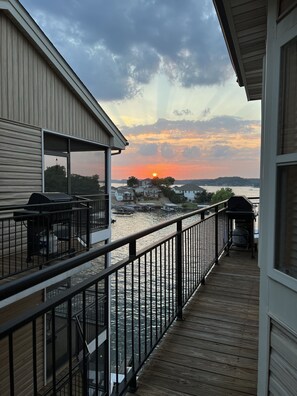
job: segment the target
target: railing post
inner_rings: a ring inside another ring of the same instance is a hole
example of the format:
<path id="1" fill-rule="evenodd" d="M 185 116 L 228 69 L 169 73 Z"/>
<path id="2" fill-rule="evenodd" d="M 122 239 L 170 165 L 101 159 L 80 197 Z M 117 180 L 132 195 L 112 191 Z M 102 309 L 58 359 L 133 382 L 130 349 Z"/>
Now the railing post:
<path id="1" fill-rule="evenodd" d="M 137 380 L 136 375 L 134 375 L 129 382 L 128 388 L 128 392 L 133 393 L 135 393 L 136 392 L 138 387 L 137 384 Z"/>
<path id="2" fill-rule="evenodd" d="M 215 264 L 218 265 L 219 263 L 219 255 L 218 238 L 218 217 L 219 213 L 218 212 L 218 206 L 219 208 L 218 204 L 215 208 Z"/>
<path id="3" fill-rule="evenodd" d="M 109 195 L 105 195 L 104 197 L 105 213 L 105 224 L 104 224 L 106 228 L 108 226 L 110 219 L 110 208 L 109 204 L 110 200 L 110 196 Z"/>
<path id="4" fill-rule="evenodd" d="M 176 284 L 177 306 L 177 317 L 178 321 L 183 319 L 182 314 L 183 298 L 182 293 L 183 295 L 183 280 L 182 261 L 183 257 L 182 256 L 182 221 L 178 219 L 177 224 L 177 228 L 176 249 Z"/>
<path id="5" fill-rule="evenodd" d="M 86 240 L 87 250 L 89 250 L 90 246 L 90 232 L 91 228 L 90 221 L 90 202 L 87 202 L 87 206 L 86 221 Z"/>
<path id="6" fill-rule="evenodd" d="M 128 390 L 130 393 L 134 393 L 136 392 L 138 387 L 137 384 L 137 379 L 136 374 L 133 373 L 128 385 Z M 134 260 L 136 256 L 136 238 L 129 243 L 129 258 L 130 260 Z M 135 370 L 134 365 L 134 351 L 132 354 L 130 365 L 132 366 L 132 370 L 130 371 L 134 371 Z M 134 341 L 133 340 L 133 333 L 132 335 L 132 346 L 133 346 Z M 132 323 L 133 321 L 133 315 L 132 317 Z M 132 296 L 132 301 L 133 299 L 133 294 Z M 132 347 L 132 352 L 133 350 L 133 348 L 134 347 Z M 132 277 L 133 278 L 133 274 Z M 132 280 L 133 283 L 133 279 Z"/>
<path id="7" fill-rule="evenodd" d="M 131 259 L 135 258 L 136 254 L 136 240 L 132 240 L 129 244 L 129 258 Z"/>
<path id="8" fill-rule="evenodd" d="M 229 256 L 229 251 L 231 242 L 230 240 L 230 236 L 232 236 L 232 220 L 228 218 L 230 217 L 227 214 L 227 245 L 225 249 L 226 252 L 226 256 Z M 225 207 L 227 207 L 227 203 L 226 202 Z M 231 222 L 231 226 L 230 228 L 230 224 Z M 231 233 L 230 235 L 230 231 L 231 229 Z"/>

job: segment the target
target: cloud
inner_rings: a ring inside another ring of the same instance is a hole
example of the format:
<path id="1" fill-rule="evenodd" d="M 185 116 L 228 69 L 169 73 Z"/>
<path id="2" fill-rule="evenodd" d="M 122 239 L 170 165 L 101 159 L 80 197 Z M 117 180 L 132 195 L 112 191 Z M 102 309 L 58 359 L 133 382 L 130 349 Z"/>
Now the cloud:
<path id="1" fill-rule="evenodd" d="M 190 109 L 185 109 L 181 110 L 174 110 L 173 113 L 174 115 L 179 116 L 191 115 L 192 113 Z"/>
<path id="2" fill-rule="evenodd" d="M 138 153 L 145 156 L 153 156 L 157 155 L 158 151 L 158 145 L 156 144 L 142 144 L 139 146 Z"/>
<path id="3" fill-rule="evenodd" d="M 140 1 L 130 0 L 123 1 L 113 0 L 70 0 L 66 1 L 56 0 L 47 1 L 33 0 L 21 0 L 22 3 L 96 97 L 100 100 L 118 100 L 132 97 L 138 94 L 142 84 L 147 84 L 159 73 L 163 73 L 173 82 L 184 87 L 191 87 L 220 84 L 230 77 L 232 70 L 212 2 L 208 0 L 188 0 L 184 2 L 177 0 L 144 0 Z"/>
<path id="4" fill-rule="evenodd" d="M 201 155 L 201 151 L 199 147 L 195 146 L 191 147 L 186 147 L 183 152 L 183 156 L 187 159 L 198 159 Z"/>
<path id="5" fill-rule="evenodd" d="M 243 134 L 259 133 L 260 129 L 260 120 L 246 120 L 240 117 L 228 116 L 218 116 L 205 120 L 175 120 L 159 119 L 153 124 L 143 125 L 139 125 L 128 127 L 123 126 L 121 129 L 125 135 L 133 134 L 134 135 L 151 132 L 160 133 L 166 130 L 174 133 L 174 131 L 199 133 L 204 135 L 216 133 L 224 133 L 225 135 L 229 135 L 235 132 Z"/>
<path id="6" fill-rule="evenodd" d="M 233 148 L 227 145 L 214 145 L 211 149 L 209 155 L 210 153 L 210 156 L 215 158 L 219 158 L 226 157 L 224 158 L 230 157 L 236 153 L 236 150 Z"/>
<path id="7" fill-rule="evenodd" d="M 175 156 L 175 152 L 174 147 L 170 144 L 166 143 L 162 143 L 160 147 L 161 155 L 165 158 L 171 158 Z"/>
<path id="8" fill-rule="evenodd" d="M 210 114 L 210 110 L 211 111 L 209 107 L 208 107 L 202 111 L 201 116 L 203 118 Z"/>

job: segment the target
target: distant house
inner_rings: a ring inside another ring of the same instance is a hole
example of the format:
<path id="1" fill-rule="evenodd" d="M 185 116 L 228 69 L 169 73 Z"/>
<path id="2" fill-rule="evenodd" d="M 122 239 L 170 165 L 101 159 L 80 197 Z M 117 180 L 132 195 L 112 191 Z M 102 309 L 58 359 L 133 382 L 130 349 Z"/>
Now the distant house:
<path id="1" fill-rule="evenodd" d="M 146 197 L 158 199 L 161 193 L 161 190 L 157 187 L 151 186 L 153 187 L 148 187 L 144 188 L 143 193 L 144 197 Z"/>
<path id="2" fill-rule="evenodd" d="M 134 188 L 134 190 L 137 195 L 137 196 L 141 196 L 143 197 L 157 199 L 160 197 L 161 191 L 158 187 L 152 186 L 141 186 Z"/>
<path id="3" fill-rule="evenodd" d="M 141 187 L 147 187 L 152 185 L 152 180 L 149 178 L 145 178 L 147 179 L 140 180 L 139 185 Z"/>
<path id="4" fill-rule="evenodd" d="M 116 189 L 115 193 L 115 197 L 117 201 L 122 202 L 122 201 L 126 202 L 130 202 L 134 200 L 134 192 L 133 188 L 127 187 L 120 187 Z"/>
<path id="5" fill-rule="evenodd" d="M 196 195 L 201 193 L 206 190 L 197 185 L 193 183 L 188 183 L 190 184 L 186 184 L 180 187 L 174 187 L 174 192 L 178 194 L 182 194 L 188 201 L 194 201 L 196 197 Z"/>

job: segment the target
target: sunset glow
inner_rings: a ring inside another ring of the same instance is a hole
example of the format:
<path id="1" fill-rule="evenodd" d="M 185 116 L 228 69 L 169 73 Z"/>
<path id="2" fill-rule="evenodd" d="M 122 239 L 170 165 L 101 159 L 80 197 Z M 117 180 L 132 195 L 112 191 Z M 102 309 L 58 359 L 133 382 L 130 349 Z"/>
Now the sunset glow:
<path id="1" fill-rule="evenodd" d="M 81 2 L 69 0 L 70 7 L 63 7 L 59 1 L 21 0 L 21 2 L 53 42 L 113 122 L 130 143 L 120 154 L 112 157 L 111 171 L 113 179 L 127 179 L 132 175 L 140 179 L 151 177 L 172 177 L 177 179 L 213 178 L 221 176 L 259 177 L 260 139 L 260 101 L 247 102 L 244 88 L 238 86 L 212 1 L 162 2 L 162 13 L 157 2 L 125 0 L 125 13 L 121 2 Z M 93 174 L 101 173 L 96 162 L 92 162 L 87 172 Z M 104 19 L 110 14 L 116 22 L 115 27 Z"/>

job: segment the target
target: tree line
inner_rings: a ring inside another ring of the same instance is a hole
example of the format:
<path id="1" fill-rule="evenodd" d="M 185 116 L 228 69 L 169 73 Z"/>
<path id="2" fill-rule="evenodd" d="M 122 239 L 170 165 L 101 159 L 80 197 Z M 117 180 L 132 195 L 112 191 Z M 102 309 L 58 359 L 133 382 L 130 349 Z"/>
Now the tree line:
<path id="1" fill-rule="evenodd" d="M 166 197 L 173 203 L 179 204 L 180 203 L 185 203 L 187 200 L 183 195 L 175 193 L 175 191 L 170 187 L 175 183 L 175 179 L 169 175 L 168 177 L 162 178 L 155 177 L 151 179 L 152 185 L 157 187 L 161 190 L 162 194 Z M 201 193 L 197 193 L 194 201 L 198 204 L 214 204 L 228 199 L 232 196 L 234 196 L 234 193 L 232 189 L 228 187 L 224 187 L 214 193 L 208 192 L 204 189 Z M 140 184 L 140 180 L 134 176 L 130 176 L 127 180 L 127 187 L 137 188 Z"/>

